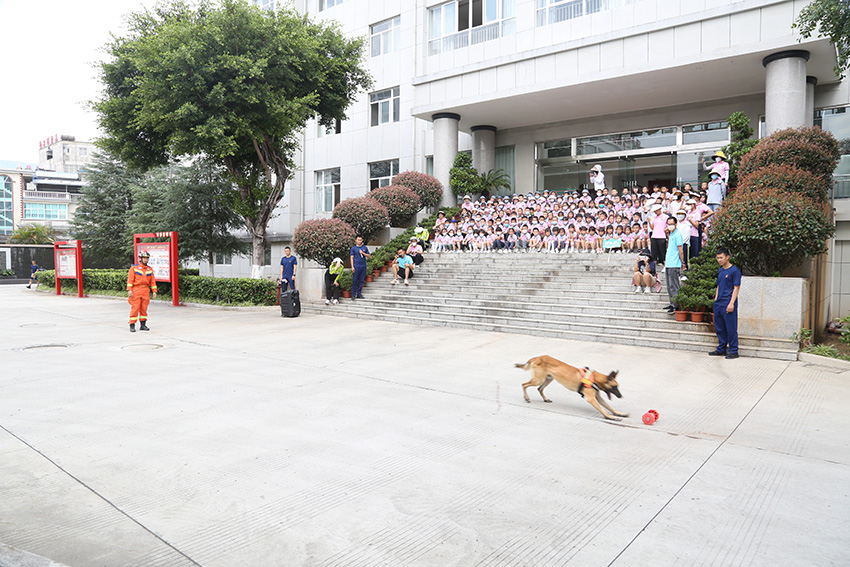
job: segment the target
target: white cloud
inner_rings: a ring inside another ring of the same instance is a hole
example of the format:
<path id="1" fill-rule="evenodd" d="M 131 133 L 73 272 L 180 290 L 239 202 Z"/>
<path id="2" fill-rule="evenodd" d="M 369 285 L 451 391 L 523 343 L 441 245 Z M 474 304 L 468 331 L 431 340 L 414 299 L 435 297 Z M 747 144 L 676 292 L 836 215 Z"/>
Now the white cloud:
<path id="1" fill-rule="evenodd" d="M 3 111 L 0 121 L 0 160 L 14 160 L 37 163 L 39 141 L 58 134 L 74 135 L 79 140 L 91 140 L 98 135 L 95 116 L 86 106 L 86 102 L 97 98 L 100 88 L 94 63 L 106 57 L 101 48 L 110 40 L 110 34 L 123 35 L 123 17 L 126 13 L 154 5 L 154 1 L 126 0 L 95 1 L 91 0 L 62 1 L 56 0 L 0 0 L 0 22 L 5 23 L 0 38 L 0 50 L 4 64 L 3 87 L 0 91 L 0 107 Z"/>

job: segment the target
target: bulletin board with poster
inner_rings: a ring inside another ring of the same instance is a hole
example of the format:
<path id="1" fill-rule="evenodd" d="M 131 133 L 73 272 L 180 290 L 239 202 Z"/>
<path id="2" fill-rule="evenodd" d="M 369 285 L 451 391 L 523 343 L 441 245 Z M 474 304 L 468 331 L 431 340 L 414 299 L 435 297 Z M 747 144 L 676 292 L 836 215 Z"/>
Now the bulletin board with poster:
<path id="1" fill-rule="evenodd" d="M 159 282 L 170 282 L 172 290 L 172 305 L 179 306 L 179 281 L 177 245 L 178 241 L 177 232 L 158 232 L 154 233 L 142 233 L 134 234 L 134 259 L 137 264 L 140 251 L 145 251 L 151 254 L 147 265 L 154 270 L 154 279 Z M 168 238 L 166 242 L 141 242 L 142 239 L 151 239 L 153 238 Z"/>
<path id="2" fill-rule="evenodd" d="M 78 297 L 83 297 L 82 251 L 81 240 L 75 241 L 62 241 L 54 242 L 55 277 L 56 295 L 61 295 L 61 279 L 77 279 Z"/>

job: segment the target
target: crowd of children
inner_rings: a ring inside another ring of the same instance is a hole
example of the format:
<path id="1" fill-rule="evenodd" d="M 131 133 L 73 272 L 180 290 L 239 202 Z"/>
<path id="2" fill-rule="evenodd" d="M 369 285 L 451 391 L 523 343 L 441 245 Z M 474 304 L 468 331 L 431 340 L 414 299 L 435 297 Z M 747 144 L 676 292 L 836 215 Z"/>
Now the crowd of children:
<path id="1" fill-rule="evenodd" d="M 706 205 L 705 187 L 701 193 L 687 184 L 683 188 L 644 187 L 640 190 L 625 188 L 621 191 L 604 189 L 594 198 L 588 190 L 560 194 L 548 191 L 499 197 L 481 198 L 476 203 L 468 196 L 464 196 L 459 219 L 448 219 L 441 215 L 436 222 L 432 250 L 436 252 L 491 252 L 500 253 L 523 252 L 558 253 L 576 252 L 581 253 L 632 253 L 650 247 L 655 235 L 652 230 L 656 224 L 666 224 L 666 216 L 673 216 L 679 220 L 679 228 L 690 248 L 690 255 L 695 256 L 707 236 L 712 211 Z M 663 251 L 659 250 L 656 259 L 663 262 Z"/>

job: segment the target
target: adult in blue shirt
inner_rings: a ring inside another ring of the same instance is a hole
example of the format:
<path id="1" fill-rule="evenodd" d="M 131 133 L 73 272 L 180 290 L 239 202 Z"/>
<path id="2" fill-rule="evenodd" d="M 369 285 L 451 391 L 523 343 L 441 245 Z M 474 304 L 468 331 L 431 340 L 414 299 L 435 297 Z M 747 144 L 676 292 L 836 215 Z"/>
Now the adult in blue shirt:
<path id="1" fill-rule="evenodd" d="M 280 282 L 282 287 L 282 291 L 287 291 L 287 284 L 290 289 L 296 289 L 295 281 L 297 268 L 297 258 L 291 254 L 291 248 L 287 246 L 284 249 L 284 255 L 281 260 L 280 265 Z"/>
<path id="2" fill-rule="evenodd" d="M 357 299 L 362 299 L 362 289 L 365 281 L 367 266 L 367 260 L 370 256 L 368 247 L 364 245 L 362 236 L 358 235 L 355 240 L 355 246 L 351 247 L 350 252 L 350 261 L 352 268 L 352 285 L 351 294 L 352 300 Z"/>
<path id="3" fill-rule="evenodd" d="M 714 321 L 716 334 L 718 338 L 718 346 L 716 350 L 710 352 L 709 356 L 725 356 L 726 360 L 738 358 L 738 333 L 737 329 L 738 317 L 738 304 L 737 300 L 741 282 L 741 271 L 731 263 L 728 249 L 721 247 L 717 251 L 716 258 L 720 266 L 717 277 L 717 287 L 714 302 Z"/>
<path id="4" fill-rule="evenodd" d="M 393 285 L 398 284 L 398 277 L 399 273 L 404 273 L 404 285 L 409 285 L 408 279 L 412 276 L 414 268 L 414 261 L 411 256 L 410 257 L 402 247 L 397 250 L 397 256 L 393 262 L 392 267 L 394 278 L 392 282 Z"/>
<path id="5" fill-rule="evenodd" d="M 664 309 L 671 313 L 675 310 L 673 299 L 678 293 L 680 288 L 680 278 L 682 274 L 684 257 L 683 244 L 683 239 L 680 231 L 677 230 L 677 221 L 675 217 L 671 216 L 667 218 L 666 232 L 668 236 L 667 247 L 665 258 L 665 273 L 666 283 L 670 304 Z"/>

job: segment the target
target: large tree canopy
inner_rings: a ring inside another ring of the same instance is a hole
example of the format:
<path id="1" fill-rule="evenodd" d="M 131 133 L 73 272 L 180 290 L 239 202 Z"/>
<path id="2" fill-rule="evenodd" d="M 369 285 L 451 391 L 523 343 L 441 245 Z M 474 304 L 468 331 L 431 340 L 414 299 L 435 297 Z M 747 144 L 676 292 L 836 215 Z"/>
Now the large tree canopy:
<path id="1" fill-rule="evenodd" d="M 370 79 L 362 64 L 363 40 L 346 38 L 334 25 L 314 22 L 292 11 L 267 12 L 239 0 L 185 2 L 174 0 L 153 9 L 129 14 L 127 37 L 116 37 L 106 46 L 109 59 L 101 64 L 103 98 L 93 103 L 106 137 L 100 143 L 130 166 L 146 168 L 167 163 L 172 157 L 203 154 L 224 166 L 235 186 L 229 205 L 243 218 L 253 241 L 253 263 L 255 268 L 263 265 L 266 226 L 293 169 L 292 156 L 297 144 L 296 134 L 310 117 L 318 117 L 326 126 L 341 118 L 358 91 L 369 87 Z"/>
<path id="2" fill-rule="evenodd" d="M 829 39 L 836 49 L 837 53 L 837 64 L 834 69 L 836 77 L 841 79 L 850 65 L 850 2 L 846 0 L 814 0 L 801 10 L 793 26 L 799 29 L 802 37 L 809 38 L 813 33 L 818 32 Z"/>

